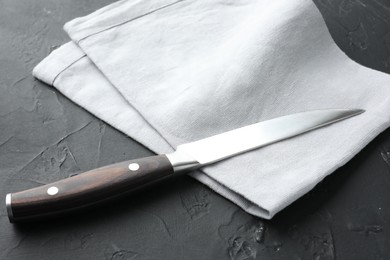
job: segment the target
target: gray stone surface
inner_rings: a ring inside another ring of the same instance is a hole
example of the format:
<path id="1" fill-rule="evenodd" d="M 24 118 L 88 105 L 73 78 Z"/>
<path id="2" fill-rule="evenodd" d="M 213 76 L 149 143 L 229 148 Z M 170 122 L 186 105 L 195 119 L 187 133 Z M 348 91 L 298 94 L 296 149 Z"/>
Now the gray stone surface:
<path id="1" fill-rule="evenodd" d="M 280 213 L 271 222 L 250 216 L 222 197 L 187 176 L 181 176 L 102 206 L 52 220 L 13 226 L 8 221 L 4 200 L 0 200 L 0 259 L 242 259 L 390 259 L 390 129 L 378 137 L 346 165 L 327 178 L 311 192 Z M 110 0 L 70 0 L 66 1 L 50 0 L 0 0 L 0 198 L 5 198 L 5 193 L 18 191 L 65 178 L 73 174 L 111 163 L 152 154 L 148 150 L 88 113 L 64 97 L 56 90 L 34 79 L 31 75 L 32 68 L 55 48 L 69 40 L 61 26 L 67 21 L 87 14 L 111 2 Z M 390 73 L 390 2 L 382 0 L 315 0 L 326 21 L 332 35 L 338 45 L 354 60 L 369 67 Z"/>

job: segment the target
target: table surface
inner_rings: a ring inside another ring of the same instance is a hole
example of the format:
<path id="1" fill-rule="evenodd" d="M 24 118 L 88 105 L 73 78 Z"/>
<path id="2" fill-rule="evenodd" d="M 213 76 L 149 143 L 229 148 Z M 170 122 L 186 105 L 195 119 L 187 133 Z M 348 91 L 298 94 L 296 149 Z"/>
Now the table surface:
<path id="1" fill-rule="evenodd" d="M 187 176 L 180 176 L 163 184 L 154 186 L 103 206 L 52 220 L 15 226 L 8 222 L 4 200 L 0 201 L 0 259 L 106 259 L 390 259 L 390 128 L 376 138 L 353 159 L 318 185 L 310 192 L 269 221 L 251 216 L 229 201 Z M 111 163 L 152 154 L 147 149 L 90 114 L 66 98 L 53 88 L 34 79 L 31 74 L 33 67 L 54 49 L 69 40 L 62 28 L 64 23 L 76 17 L 85 15 L 114 1 L 111 0 L 18 0 L 0 0 L 0 198 L 5 198 L 6 193 L 34 187 L 68 177 L 73 174 Z M 332 1 L 314 0 L 323 15 L 332 36 L 341 49 L 354 60 L 366 66 L 389 73 L 390 53 L 390 2 L 383 0 L 336 0 Z"/>

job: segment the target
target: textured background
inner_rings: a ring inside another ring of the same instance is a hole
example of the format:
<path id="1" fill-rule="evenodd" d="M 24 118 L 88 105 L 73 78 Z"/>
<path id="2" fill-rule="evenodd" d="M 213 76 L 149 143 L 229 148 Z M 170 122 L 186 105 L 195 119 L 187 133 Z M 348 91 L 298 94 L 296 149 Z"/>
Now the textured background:
<path id="1" fill-rule="evenodd" d="M 390 128 L 378 137 L 350 162 L 320 183 L 314 190 L 277 215 L 273 220 L 267 221 L 250 216 L 233 204 L 187 176 L 183 176 L 104 206 L 49 221 L 14 226 L 8 222 L 4 200 L 0 200 L 0 259 L 121 259 L 390 259 Z M 0 0 L 0 198 L 5 198 L 5 193 L 18 191 L 65 178 L 73 174 L 111 163 L 152 154 L 148 150 L 91 115 L 64 97 L 54 89 L 34 79 L 31 75 L 32 68 L 58 46 L 68 41 L 68 37 L 62 30 L 62 25 L 67 21 L 87 14 L 114 1 L 111 0 L 17 0 Z M 343 51 L 353 59 L 366 66 L 390 73 L 390 0 L 314 0 L 326 21 L 333 38 Z"/>

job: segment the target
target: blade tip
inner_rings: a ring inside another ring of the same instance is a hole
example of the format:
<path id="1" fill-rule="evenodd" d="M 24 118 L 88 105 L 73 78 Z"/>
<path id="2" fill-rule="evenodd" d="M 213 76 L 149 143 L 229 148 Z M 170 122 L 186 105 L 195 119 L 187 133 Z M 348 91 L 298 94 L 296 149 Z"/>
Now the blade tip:
<path id="1" fill-rule="evenodd" d="M 367 110 L 361 109 L 356 109 L 358 108 L 354 109 L 351 109 L 351 113 L 355 115 L 361 114 L 365 112 Z"/>
<path id="2" fill-rule="evenodd" d="M 356 116 L 365 112 L 365 110 L 364 109 L 356 108 L 353 108 L 349 109 L 343 109 L 339 110 L 344 112 L 341 113 L 343 114 L 342 116 L 343 118 L 347 118 Z"/>

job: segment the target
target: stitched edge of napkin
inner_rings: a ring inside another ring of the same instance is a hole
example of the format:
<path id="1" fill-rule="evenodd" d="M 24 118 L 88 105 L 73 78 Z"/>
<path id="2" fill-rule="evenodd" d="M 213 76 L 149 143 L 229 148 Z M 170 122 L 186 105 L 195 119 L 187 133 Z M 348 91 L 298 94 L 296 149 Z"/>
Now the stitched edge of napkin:
<path id="1" fill-rule="evenodd" d="M 66 32 L 70 28 L 76 32 L 72 35 L 73 40 L 78 42 L 93 35 L 125 23 L 133 21 L 144 16 L 184 1 L 186 0 L 171 0 L 149 1 L 139 0 L 131 1 L 123 0 L 102 8 L 86 16 L 77 18 L 68 22 L 64 25 L 64 29 Z"/>
<path id="2" fill-rule="evenodd" d="M 86 55 L 82 50 L 78 48 L 74 48 L 73 44 L 72 42 L 63 45 L 59 48 L 55 50 L 42 61 L 34 68 L 32 73 L 34 77 L 36 77 L 47 84 L 53 85 L 57 77 L 64 71 L 73 64 L 84 57 L 86 57 Z M 57 66 L 53 66 L 54 63 Z"/>

